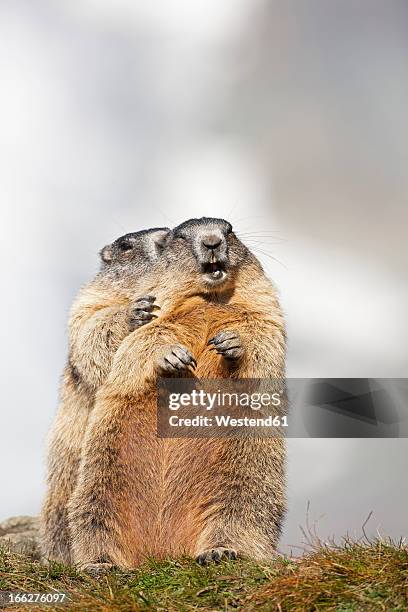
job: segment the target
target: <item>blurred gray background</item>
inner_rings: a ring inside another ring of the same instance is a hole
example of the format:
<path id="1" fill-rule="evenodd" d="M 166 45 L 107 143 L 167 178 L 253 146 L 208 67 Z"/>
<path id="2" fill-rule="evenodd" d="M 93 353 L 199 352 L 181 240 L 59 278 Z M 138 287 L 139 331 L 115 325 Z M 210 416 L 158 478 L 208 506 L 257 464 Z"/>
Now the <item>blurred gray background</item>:
<path id="1" fill-rule="evenodd" d="M 0 0 L 0 147 L 2 234 L 1 368 L 2 372 L 0 516 L 38 512 L 43 494 L 45 438 L 57 406 L 58 382 L 66 357 L 66 313 L 80 285 L 95 274 L 98 249 L 123 233 L 157 225 L 173 225 L 193 216 L 225 216 L 242 233 L 278 286 L 287 318 L 289 339 L 288 375 L 299 377 L 407 377 L 407 324 L 408 118 L 408 3 L 404 0 L 323 1 L 163 0 Z M 283 551 L 302 544 L 307 502 L 321 538 L 358 535 L 369 512 L 374 511 L 366 532 L 400 537 L 407 533 L 408 488 L 406 484 L 407 440 L 291 440 L 289 451 L 289 511 L 281 546 Z"/>

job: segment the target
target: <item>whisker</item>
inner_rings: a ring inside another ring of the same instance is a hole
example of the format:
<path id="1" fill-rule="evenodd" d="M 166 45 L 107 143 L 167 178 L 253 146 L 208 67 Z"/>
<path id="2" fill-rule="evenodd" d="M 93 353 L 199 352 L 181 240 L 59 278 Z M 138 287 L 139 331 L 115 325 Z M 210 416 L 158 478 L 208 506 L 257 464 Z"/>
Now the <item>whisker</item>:
<path id="1" fill-rule="evenodd" d="M 283 242 L 289 242 L 285 239 L 277 238 L 261 237 L 261 241 L 254 238 L 246 237 L 248 238 L 242 238 L 243 241 L 247 242 L 251 242 L 257 244 L 266 244 L 264 245 L 271 244 L 275 244 Z"/>
<path id="2" fill-rule="evenodd" d="M 240 237 L 251 238 L 249 237 L 258 238 L 272 238 L 287 239 L 281 237 L 278 232 L 268 232 L 264 230 L 263 232 L 257 232 L 259 233 L 253 232 L 235 232 L 236 235 Z"/>
<path id="3" fill-rule="evenodd" d="M 279 235 L 277 233 L 259 232 L 261 233 L 247 232 L 248 233 L 242 232 L 234 232 L 238 235 L 242 236 L 258 238 L 267 237 L 275 237 Z"/>
<path id="4" fill-rule="evenodd" d="M 237 207 L 237 204 L 233 204 L 226 218 L 228 219 L 226 220 L 232 219 L 235 211 Z M 234 222 L 235 224 L 235 221 Z"/>
<path id="5" fill-rule="evenodd" d="M 275 230 L 263 228 L 264 229 L 255 230 L 257 229 L 247 230 L 241 230 L 237 233 L 255 234 L 254 235 L 261 233 L 278 233 L 281 231 L 279 230 Z"/>
<path id="6" fill-rule="evenodd" d="M 286 270 L 288 269 L 286 265 L 278 259 L 275 257 L 264 251 L 258 247 L 253 247 L 253 249 L 252 249 L 255 253 L 258 252 L 265 256 L 266 256 L 283 266 Z"/>

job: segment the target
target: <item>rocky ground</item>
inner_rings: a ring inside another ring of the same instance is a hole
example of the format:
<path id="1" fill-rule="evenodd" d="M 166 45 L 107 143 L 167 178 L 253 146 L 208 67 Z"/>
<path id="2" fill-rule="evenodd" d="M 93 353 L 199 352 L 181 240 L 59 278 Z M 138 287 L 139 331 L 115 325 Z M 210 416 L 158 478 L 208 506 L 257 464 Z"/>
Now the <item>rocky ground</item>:
<path id="1" fill-rule="evenodd" d="M 22 515 L 8 518 L 0 523 L 0 544 L 4 544 L 8 546 L 14 551 L 28 556 L 33 560 L 40 560 L 40 555 L 38 529 L 38 518 L 29 516 Z"/>

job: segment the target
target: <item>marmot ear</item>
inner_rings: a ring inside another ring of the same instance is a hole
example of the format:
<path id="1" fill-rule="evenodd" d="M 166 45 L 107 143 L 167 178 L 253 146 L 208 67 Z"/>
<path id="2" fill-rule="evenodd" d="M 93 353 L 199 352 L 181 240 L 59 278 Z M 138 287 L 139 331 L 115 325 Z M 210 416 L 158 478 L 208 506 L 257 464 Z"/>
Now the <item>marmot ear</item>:
<path id="1" fill-rule="evenodd" d="M 169 233 L 170 235 L 170 230 L 164 230 L 156 233 L 154 237 L 154 242 L 156 249 L 157 253 L 160 254 L 162 253 L 168 243 Z"/>
<path id="2" fill-rule="evenodd" d="M 112 261 L 113 255 L 113 250 L 111 245 L 106 245 L 99 253 L 101 260 L 105 263 L 109 263 Z"/>

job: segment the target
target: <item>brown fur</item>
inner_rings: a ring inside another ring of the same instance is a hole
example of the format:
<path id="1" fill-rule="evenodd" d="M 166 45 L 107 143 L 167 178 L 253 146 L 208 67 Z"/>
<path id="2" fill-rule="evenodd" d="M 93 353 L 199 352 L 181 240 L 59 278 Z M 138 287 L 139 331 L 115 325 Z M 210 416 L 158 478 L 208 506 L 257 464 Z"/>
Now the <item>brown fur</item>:
<path id="1" fill-rule="evenodd" d="M 156 397 L 157 363 L 173 344 L 182 344 L 192 352 L 197 361 L 196 376 L 200 378 L 250 377 L 257 378 L 284 378 L 285 336 L 283 319 L 274 288 L 266 278 L 258 261 L 250 253 L 234 267 L 227 285 L 220 291 L 203 291 L 200 275 L 188 267 L 182 247 L 177 244 L 170 247 L 184 255 L 178 268 L 174 261 L 151 278 L 144 292 L 154 292 L 162 309 L 160 318 L 124 339 L 116 353 L 109 376 L 99 391 L 86 434 L 77 487 L 69 504 L 69 511 L 74 561 L 83 564 L 110 562 L 123 567 L 135 567 L 148 555 L 161 556 L 185 552 L 196 556 L 215 547 L 225 547 L 257 559 L 268 559 L 274 555 L 284 513 L 285 449 L 283 439 L 157 439 L 156 434 Z M 219 330 L 232 329 L 240 334 L 245 350 L 244 356 L 233 366 L 209 348 L 208 341 Z M 236 238 L 232 238 L 230 247 L 233 253 Z"/>
<path id="2" fill-rule="evenodd" d="M 49 436 L 47 471 L 47 490 L 42 510 L 40 523 L 43 554 L 45 559 L 52 559 L 68 563 L 72 562 L 69 527 L 67 517 L 67 505 L 76 484 L 81 451 L 89 417 L 94 405 L 96 391 L 102 384 L 109 373 L 114 355 L 121 342 L 131 332 L 130 319 L 134 302 L 140 295 L 138 289 L 142 277 L 152 268 L 155 258 L 151 251 L 152 243 L 164 231 L 160 229 L 130 235 L 139 248 L 138 252 L 120 252 L 116 246 L 119 240 L 103 249 L 101 255 L 105 265 L 94 280 L 82 288 L 71 309 L 69 321 L 69 356 L 62 380 L 59 409 Z"/>

